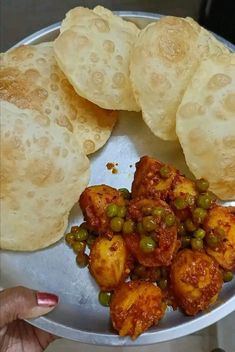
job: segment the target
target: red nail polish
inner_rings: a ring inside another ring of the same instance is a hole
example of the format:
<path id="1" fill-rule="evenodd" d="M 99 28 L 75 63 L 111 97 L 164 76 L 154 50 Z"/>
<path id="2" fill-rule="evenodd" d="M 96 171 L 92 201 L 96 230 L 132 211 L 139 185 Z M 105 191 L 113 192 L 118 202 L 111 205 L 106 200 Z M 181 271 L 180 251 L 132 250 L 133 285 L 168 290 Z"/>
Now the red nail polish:
<path id="1" fill-rule="evenodd" d="M 59 299 L 58 296 L 55 295 L 50 293 L 42 292 L 37 292 L 36 294 L 37 300 L 37 304 L 40 306 L 48 307 L 52 307 L 58 304 Z"/>

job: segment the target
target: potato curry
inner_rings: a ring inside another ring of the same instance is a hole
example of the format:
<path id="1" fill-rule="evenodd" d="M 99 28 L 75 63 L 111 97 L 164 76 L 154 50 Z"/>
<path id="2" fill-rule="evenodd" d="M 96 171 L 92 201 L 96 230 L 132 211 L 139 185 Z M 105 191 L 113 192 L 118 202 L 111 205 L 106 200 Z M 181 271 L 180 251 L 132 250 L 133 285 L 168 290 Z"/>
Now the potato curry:
<path id="1" fill-rule="evenodd" d="M 107 185 L 90 186 L 84 190 L 79 201 L 85 220 L 80 226 L 73 226 L 66 236 L 66 240 L 76 254 L 76 260 L 80 268 L 88 265 L 90 273 L 100 287 L 99 300 L 102 305 L 110 307 L 110 313 L 113 326 L 121 336 L 130 336 L 134 339 L 164 317 L 167 306 L 180 309 L 187 315 L 194 315 L 206 309 L 216 301 L 224 282 L 232 280 L 235 267 L 235 210 L 231 207 L 222 207 L 214 195 L 209 189 L 209 184 L 206 179 L 192 180 L 188 179 L 172 166 L 163 163 L 145 155 L 137 163 L 131 193 L 126 189 L 115 189 Z M 88 256 L 86 247 L 90 249 Z"/>

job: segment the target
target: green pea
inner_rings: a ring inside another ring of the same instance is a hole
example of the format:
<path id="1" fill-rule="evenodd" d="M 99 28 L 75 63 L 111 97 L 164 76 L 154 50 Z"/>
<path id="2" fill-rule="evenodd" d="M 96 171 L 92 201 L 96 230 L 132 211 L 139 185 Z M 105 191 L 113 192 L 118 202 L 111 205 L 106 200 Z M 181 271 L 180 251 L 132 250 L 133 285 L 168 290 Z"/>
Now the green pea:
<path id="1" fill-rule="evenodd" d="M 115 216 L 117 216 L 118 208 L 118 206 L 116 204 L 112 203 L 108 205 L 106 209 L 106 215 L 111 218 Z"/>
<path id="2" fill-rule="evenodd" d="M 206 216 L 207 215 L 207 211 L 205 209 L 201 208 L 196 208 L 193 212 L 193 218 L 194 222 L 198 224 L 202 224 L 203 223 Z"/>
<path id="3" fill-rule="evenodd" d="M 223 280 L 224 282 L 228 282 L 232 280 L 233 278 L 233 272 L 229 271 L 227 271 L 223 273 Z"/>
<path id="4" fill-rule="evenodd" d="M 152 238 L 148 236 L 144 236 L 140 241 L 140 247 L 143 252 L 148 253 L 153 252 L 156 246 L 155 242 Z"/>
<path id="5" fill-rule="evenodd" d="M 109 292 L 100 291 L 99 294 L 98 298 L 101 305 L 107 307 L 110 305 L 112 294 L 113 293 Z"/>
<path id="6" fill-rule="evenodd" d="M 120 188 L 119 191 L 123 197 L 123 198 L 128 200 L 131 199 L 131 194 L 127 188 Z"/>
<path id="7" fill-rule="evenodd" d="M 206 233 L 205 230 L 201 229 L 203 228 L 198 228 L 194 233 L 194 237 L 198 239 L 203 239 L 204 238 Z"/>
<path id="8" fill-rule="evenodd" d="M 174 202 L 175 207 L 179 210 L 185 209 L 188 205 L 186 200 L 184 198 L 180 197 L 179 197 L 175 199 Z"/>
<path id="9" fill-rule="evenodd" d="M 96 239 L 96 237 L 92 235 L 89 235 L 89 236 L 86 242 L 89 249 L 91 249 Z"/>
<path id="10" fill-rule="evenodd" d="M 217 200 L 217 198 L 215 194 L 213 192 L 209 191 L 207 193 L 211 199 L 213 203 L 215 200 Z"/>
<path id="11" fill-rule="evenodd" d="M 152 209 L 153 211 L 152 207 L 148 206 L 144 206 L 143 208 L 142 206 L 142 211 L 144 215 L 151 215 L 152 213 Z"/>
<path id="12" fill-rule="evenodd" d="M 156 216 L 162 218 L 164 216 L 165 212 L 164 208 L 160 207 L 155 207 L 154 209 L 153 207 L 152 214 L 154 216 Z"/>
<path id="13" fill-rule="evenodd" d="M 185 227 L 183 223 L 180 223 L 178 226 L 178 230 L 177 230 L 179 235 L 181 236 L 185 236 L 186 234 L 186 232 Z"/>
<path id="14" fill-rule="evenodd" d="M 125 206 L 119 206 L 117 212 L 116 216 L 122 218 L 124 218 L 126 216 L 127 210 Z"/>
<path id="15" fill-rule="evenodd" d="M 65 235 L 65 239 L 66 241 L 70 246 L 74 243 L 75 239 L 75 238 L 73 233 L 68 233 Z"/>
<path id="16" fill-rule="evenodd" d="M 184 224 L 184 225 L 187 231 L 192 232 L 196 231 L 197 227 L 196 226 L 191 219 L 187 218 Z"/>
<path id="17" fill-rule="evenodd" d="M 144 230 L 142 222 L 138 222 L 140 223 L 137 223 L 137 232 L 140 234 L 144 234 L 145 232 L 145 230 Z"/>
<path id="18" fill-rule="evenodd" d="M 214 234 L 210 234 L 206 237 L 206 241 L 209 247 L 214 248 L 218 247 L 218 246 L 220 242 L 220 241 L 219 237 Z"/>
<path id="19" fill-rule="evenodd" d="M 87 240 L 88 236 L 88 232 L 87 230 L 83 228 L 79 228 L 77 232 L 75 233 L 74 234 L 75 240 L 78 241 L 83 241 Z"/>
<path id="20" fill-rule="evenodd" d="M 168 226 L 166 227 L 170 227 L 174 225 L 175 223 L 175 216 L 172 214 L 168 214 L 167 216 L 166 214 L 165 220 L 164 218 L 165 224 Z"/>
<path id="21" fill-rule="evenodd" d="M 196 187 L 199 192 L 206 192 L 208 190 L 209 186 L 209 182 L 203 178 L 196 180 Z"/>
<path id="22" fill-rule="evenodd" d="M 120 232 L 122 229 L 124 221 L 123 218 L 119 217 L 113 217 L 110 222 L 110 226 L 112 231 L 116 232 Z"/>
<path id="23" fill-rule="evenodd" d="M 76 261 L 79 267 L 86 267 L 88 265 L 89 259 L 88 255 L 84 253 L 80 252 L 79 252 L 76 257 Z"/>
<path id="24" fill-rule="evenodd" d="M 212 204 L 212 200 L 211 196 L 207 193 L 199 195 L 197 199 L 197 203 L 198 207 L 205 209 L 209 209 L 210 208 Z"/>
<path id="25" fill-rule="evenodd" d="M 162 178 L 167 178 L 169 177 L 171 173 L 169 167 L 167 165 L 163 166 L 160 170 L 160 174 Z"/>
<path id="26" fill-rule="evenodd" d="M 86 222 L 82 222 L 84 223 L 81 223 L 79 227 L 82 228 L 87 229 L 87 225 Z"/>
<path id="27" fill-rule="evenodd" d="M 186 248 L 189 247 L 189 246 L 191 242 L 191 237 L 189 236 L 183 236 L 181 240 L 181 246 L 182 248 Z"/>
<path id="28" fill-rule="evenodd" d="M 74 233 L 78 232 L 79 228 L 79 226 L 72 226 L 70 231 L 72 232 L 70 233 Z"/>
<path id="29" fill-rule="evenodd" d="M 132 220 L 128 220 L 124 222 L 123 227 L 123 233 L 127 234 L 132 233 L 134 232 L 135 224 Z"/>
<path id="30" fill-rule="evenodd" d="M 158 285 L 162 291 L 163 290 L 167 288 L 168 281 L 166 280 L 168 279 L 162 278 L 158 281 Z"/>
<path id="31" fill-rule="evenodd" d="M 191 241 L 191 245 L 192 249 L 197 250 L 199 250 L 203 248 L 203 240 L 198 238 L 192 238 Z"/>
<path id="32" fill-rule="evenodd" d="M 154 218 L 151 216 L 147 216 L 143 218 L 142 222 L 144 230 L 147 230 L 145 231 L 150 232 L 156 229 L 156 224 Z"/>
<path id="33" fill-rule="evenodd" d="M 86 243 L 81 241 L 80 242 L 76 242 L 72 244 L 72 247 L 75 253 L 77 253 L 84 252 L 86 247 Z"/>

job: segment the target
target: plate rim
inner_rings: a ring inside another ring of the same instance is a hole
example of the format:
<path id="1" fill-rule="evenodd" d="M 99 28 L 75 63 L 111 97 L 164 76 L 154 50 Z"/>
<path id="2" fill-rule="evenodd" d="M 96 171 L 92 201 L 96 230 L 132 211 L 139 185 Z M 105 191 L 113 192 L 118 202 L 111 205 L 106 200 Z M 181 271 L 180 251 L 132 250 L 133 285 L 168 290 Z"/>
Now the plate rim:
<path id="1" fill-rule="evenodd" d="M 32 325 L 46 331 L 58 336 L 83 343 L 104 346 L 138 346 L 149 345 L 173 340 L 193 333 L 215 323 L 235 310 L 235 295 L 224 303 L 203 315 L 174 327 L 156 331 L 148 331 L 139 336 L 136 340 L 132 341 L 129 337 L 121 337 L 116 334 L 97 333 L 80 330 L 63 325 L 48 319 L 50 315 L 41 317 L 31 320 L 26 320 Z M 11 49 L 23 45 L 31 44 L 32 42 L 40 39 L 41 37 L 51 33 L 59 29 L 61 22 L 57 22 L 33 33 L 16 43 Z M 151 20 L 157 20 L 160 18 L 166 16 L 157 13 L 137 11 L 113 11 L 115 14 L 125 18 L 133 18 Z M 222 41 L 230 50 L 235 51 L 235 46 L 227 40 L 213 32 L 212 33 L 216 36 L 218 40 Z"/>
<path id="2" fill-rule="evenodd" d="M 30 44 L 32 40 L 36 40 L 40 38 L 42 36 L 40 35 L 45 35 L 50 33 L 60 28 L 61 22 L 62 21 L 58 21 L 51 25 L 45 27 L 27 36 L 18 42 L 9 49 L 11 49 L 19 46 L 22 45 Z M 113 13 L 121 17 L 138 18 L 157 20 L 168 15 L 150 12 L 134 11 L 113 11 Z M 223 42 L 231 51 L 235 51 L 235 45 L 220 35 L 212 31 L 210 31 L 218 40 Z"/>
<path id="3" fill-rule="evenodd" d="M 235 295 L 223 304 L 206 313 L 192 320 L 181 324 L 180 325 L 162 330 L 150 332 L 146 331 L 135 340 L 131 340 L 130 337 L 121 337 L 115 334 L 97 333 L 79 330 L 59 324 L 50 320 L 45 316 L 30 320 L 26 320 L 32 325 L 42 329 L 61 337 L 82 343 L 103 346 L 123 346 L 127 347 L 136 346 L 143 346 L 166 342 L 189 335 L 195 332 L 203 329 L 215 323 L 234 311 L 235 303 Z M 198 329 L 198 324 L 201 327 Z"/>

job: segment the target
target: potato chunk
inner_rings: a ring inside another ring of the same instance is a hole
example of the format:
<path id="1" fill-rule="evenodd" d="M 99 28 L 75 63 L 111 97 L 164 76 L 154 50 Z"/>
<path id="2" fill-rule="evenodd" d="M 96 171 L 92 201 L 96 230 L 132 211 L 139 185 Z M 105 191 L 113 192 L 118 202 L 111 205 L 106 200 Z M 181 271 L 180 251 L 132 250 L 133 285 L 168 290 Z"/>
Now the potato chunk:
<path id="1" fill-rule="evenodd" d="M 209 305 L 215 302 L 222 286 L 222 274 L 216 261 L 203 252 L 189 250 L 188 248 L 179 252 L 175 258 L 171 267 L 170 276 L 172 289 L 179 306 L 187 315 L 194 315 L 203 310 L 207 309 Z"/>
<path id="2" fill-rule="evenodd" d="M 127 277 L 130 272 L 130 260 L 125 243 L 123 239 L 120 235 L 114 235 L 111 240 L 104 237 L 99 237 L 94 243 L 91 250 L 90 255 L 89 268 L 92 275 L 102 290 L 107 291 L 114 289 L 115 287 Z"/>
<path id="3" fill-rule="evenodd" d="M 188 194 L 194 196 L 198 195 L 195 186 L 195 182 L 191 180 L 180 174 L 180 172 L 172 166 L 163 163 L 147 156 L 143 156 L 140 160 L 136 165 L 136 170 L 132 186 L 132 194 L 133 198 L 140 197 L 157 199 L 168 200 L 173 200 L 177 197 L 183 196 Z M 168 171 L 166 174 L 166 170 Z"/>
<path id="4" fill-rule="evenodd" d="M 110 308 L 113 327 L 118 331 L 120 336 L 124 336 L 128 335 L 135 339 L 146 330 L 153 325 L 157 324 L 164 314 L 166 306 L 162 299 L 162 294 L 160 289 L 150 282 L 138 281 L 133 281 L 131 282 L 124 283 L 116 289 L 112 298 Z"/>
<path id="5" fill-rule="evenodd" d="M 172 166 L 163 163 L 147 156 L 143 156 L 136 165 L 136 170 L 132 187 L 132 194 L 133 198 L 141 197 L 145 198 L 160 199 L 166 201 L 172 208 L 180 221 L 184 221 L 191 216 L 191 210 L 194 206 L 196 197 L 198 194 L 194 181 L 180 174 L 180 172 Z M 180 198 L 188 204 L 183 208 L 180 209 L 175 206 L 175 201 L 179 200 L 176 198 Z"/>
<path id="6" fill-rule="evenodd" d="M 112 232 L 109 225 L 110 220 L 106 214 L 106 209 L 109 204 L 114 203 L 120 206 L 125 205 L 125 201 L 120 192 L 116 189 L 106 185 L 99 185 L 95 186 L 91 186 L 85 189 L 81 195 L 79 201 L 79 203 L 89 230 L 96 232 L 99 234 L 104 234 L 110 232 Z"/>
<path id="7" fill-rule="evenodd" d="M 205 221 L 204 227 L 206 231 L 206 249 L 207 253 L 211 256 L 225 269 L 231 270 L 235 270 L 235 207 L 228 207 L 214 206 L 208 213 L 207 217 Z M 218 243 L 213 245 L 213 243 L 211 240 L 211 236 L 218 238 Z"/>
<path id="8" fill-rule="evenodd" d="M 189 217 L 191 217 L 191 212 L 195 204 L 196 197 L 198 193 L 196 189 L 195 182 L 181 175 L 176 175 L 172 184 L 172 191 L 169 198 L 170 198 L 169 203 L 178 219 L 182 220 L 180 221 L 184 221 Z M 176 203 L 178 200 L 182 200 L 186 202 L 187 206 L 182 209 L 177 208 Z"/>
<path id="9" fill-rule="evenodd" d="M 196 196 L 197 194 L 196 188 L 195 186 L 195 182 L 190 179 L 186 178 L 186 177 L 181 175 L 177 175 L 177 176 L 175 179 L 175 183 L 173 187 L 173 197 L 175 198 L 188 194 L 192 196 Z"/>
<path id="10" fill-rule="evenodd" d="M 133 198 L 140 197 L 140 196 L 148 198 L 148 197 L 153 198 L 159 198 L 164 200 L 168 197 L 170 192 L 172 188 L 172 184 L 175 177 L 179 172 L 172 166 L 168 165 L 169 173 L 169 177 L 162 178 L 160 172 L 161 168 L 165 166 L 164 164 L 154 159 L 144 155 L 136 165 L 136 169 L 132 186 L 132 194 Z"/>
<path id="11" fill-rule="evenodd" d="M 173 226 L 166 226 L 165 219 L 167 215 L 175 216 L 168 204 L 161 200 L 143 199 L 135 199 L 130 202 L 128 209 L 128 217 L 137 223 L 137 229 L 134 233 L 128 234 L 124 236 L 128 248 L 141 265 L 149 267 L 168 265 L 170 264 L 175 253 L 179 247 L 179 242 L 177 239 L 177 235 L 176 222 L 171 225 Z M 144 211 L 147 207 L 152 209 L 161 208 L 165 214 L 161 217 L 155 214 L 151 216 L 155 222 L 156 228 L 150 232 L 144 231 L 142 233 L 138 233 L 138 224 L 143 223 L 145 216 Z M 156 248 L 152 252 L 148 253 L 144 252 L 140 247 L 140 243 L 142 235 L 146 236 L 150 236 L 156 241 Z"/>

